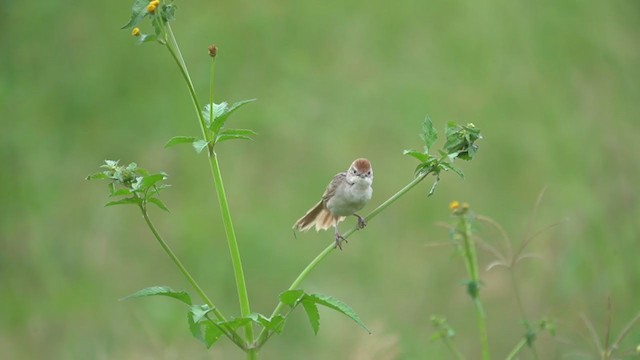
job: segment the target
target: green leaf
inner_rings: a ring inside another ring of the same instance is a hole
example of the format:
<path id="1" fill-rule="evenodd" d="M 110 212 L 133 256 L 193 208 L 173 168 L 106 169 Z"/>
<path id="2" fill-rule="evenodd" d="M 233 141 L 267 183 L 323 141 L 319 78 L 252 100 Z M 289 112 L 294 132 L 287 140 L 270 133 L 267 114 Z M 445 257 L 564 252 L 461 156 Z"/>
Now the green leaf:
<path id="1" fill-rule="evenodd" d="M 177 6 L 173 4 L 163 4 L 160 13 L 162 18 L 165 23 L 171 21 L 175 20 L 175 11 L 177 8 Z"/>
<path id="2" fill-rule="evenodd" d="M 429 160 L 429 156 L 427 154 L 413 150 L 404 150 L 403 152 L 403 156 L 404 155 L 410 156 L 415 158 L 421 162 L 426 162 Z"/>
<path id="3" fill-rule="evenodd" d="M 175 136 L 170 139 L 164 146 L 164 148 L 166 148 L 180 144 L 190 143 L 188 144 L 190 144 L 197 140 L 197 138 L 192 136 Z"/>
<path id="4" fill-rule="evenodd" d="M 120 300 L 124 300 L 143 297 L 154 296 L 158 295 L 163 296 L 171 297 L 183 302 L 188 305 L 192 305 L 191 299 L 188 293 L 184 291 L 175 291 L 169 287 L 165 286 L 153 286 L 138 291 L 132 294 L 122 298 Z"/>
<path id="5" fill-rule="evenodd" d="M 192 144 L 193 147 L 198 154 L 202 152 L 208 145 L 208 142 L 204 140 L 201 139 L 194 141 Z"/>
<path id="6" fill-rule="evenodd" d="M 131 190 L 127 188 L 123 188 L 113 191 L 109 196 L 111 197 L 127 195 L 131 194 Z"/>
<path id="7" fill-rule="evenodd" d="M 306 313 L 310 323 L 315 335 L 317 335 L 319 328 L 319 314 L 317 306 L 314 300 L 310 299 L 306 296 L 301 302 Z"/>
<path id="8" fill-rule="evenodd" d="M 104 205 L 106 206 L 104 207 L 117 205 L 134 204 L 139 204 L 141 201 L 141 199 L 136 197 L 129 197 L 131 198 L 127 198 L 115 201 L 110 202 Z"/>
<path id="9" fill-rule="evenodd" d="M 266 326 L 267 328 L 276 332 L 276 333 L 280 333 L 283 331 L 285 323 L 285 319 L 284 317 L 280 315 L 276 315 L 270 319 L 269 324 L 270 325 Z"/>
<path id="10" fill-rule="evenodd" d="M 204 117 L 208 127 L 217 134 L 226 122 L 229 116 L 238 109 L 248 103 L 257 100 L 255 99 L 249 99 L 237 102 L 230 106 L 225 102 L 218 104 L 213 103 L 213 113 L 214 117 L 213 122 L 210 118 L 210 110 L 211 103 L 204 106 L 203 113 Z"/>
<path id="11" fill-rule="evenodd" d="M 258 135 L 255 131 L 248 129 L 225 129 L 220 132 L 221 135 L 240 135 L 247 136 Z"/>
<path id="12" fill-rule="evenodd" d="M 146 189 L 154 185 L 158 182 L 164 180 L 168 177 L 166 173 L 162 172 L 142 177 L 142 180 L 140 184 L 140 188 L 142 189 Z"/>
<path id="13" fill-rule="evenodd" d="M 158 38 L 158 36 L 154 34 L 140 34 L 137 38 L 137 39 L 136 43 L 139 44 L 156 41 Z"/>
<path id="14" fill-rule="evenodd" d="M 105 160 L 105 165 L 100 166 L 102 167 L 111 168 L 114 168 L 118 166 L 119 162 L 119 160 Z"/>
<path id="15" fill-rule="evenodd" d="M 248 317 L 238 317 L 240 318 L 235 318 L 228 321 L 219 323 L 219 325 L 226 325 L 235 330 L 236 329 L 240 327 L 244 326 L 252 321 L 252 319 Z"/>
<path id="16" fill-rule="evenodd" d="M 204 343 L 207 348 L 210 348 L 223 334 L 219 327 L 206 317 L 206 314 L 213 309 L 205 305 L 194 305 L 190 307 L 187 317 L 190 331 L 194 337 Z"/>
<path id="17" fill-rule="evenodd" d="M 439 183 L 440 179 L 439 175 L 436 175 L 436 180 L 435 178 L 434 182 L 431 187 L 427 195 L 428 198 L 434 194 L 437 187 Z"/>
<path id="18" fill-rule="evenodd" d="M 438 135 L 437 134 L 437 130 L 435 129 L 431 120 L 428 116 L 426 116 L 422 126 L 422 132 L 420 136 L 425 143 L 426 152 L 428 153 L 430 148 L 434 144 L 437 139 Z"/>
<path id="19" fill-rule="evenodd" d="M 100 173 L 95 173 L 87 176 L 85 179 L 88 180 L 93 180 L 106 179 L 110 179 L 110 177 L 104 172 L 98 172 Z"/>
<path id="20" fill-rule="evenodd" d="M 159 199 L 155 197 L 151 197 L 147 199 L 147 201 L 154 204 L 163 210 L 169 212 L 169 210 L 163 202 Z"/>
<path id="21" fill-rule="evenodd" d="M 284 292 L 279 295 L 279 300 L 283 303 L 292 307 L 296 306 L 297 304 L 305 294 L 303 290 L 297 289 L 295 290 L 289 290 Z"/>
<path id="22" fill-rule="evenodd" d="M 372 333 L 361 320 L 357 314 L 347 305 L 341 301 L 333 297 L 325 295 L 319 294 L 312 294 L 304 297 L 303 301 L 306 301 L 308 299 L 316 303 L 332 309 L 341 313 L 349 317 L 370 334 Z"/>
<path id="23" fill-rule="evenodd" d="M 452 164 L 447 162 L 441 162 L 440 165 L 443 169 L 447 170 L 451 170 L 462 178 L 464 178 L 464 174 L 461 169 L 458 168 Z"/>
<path id="24" fill-rule="evenodd" d="M 216 136 L 216 140 L 215 142 L 217 143 L 229 140 L 241 139 L 244 140 L 253 140 L 253 139 L 247 136 L 241 135 L 233 135 L 221 134 L 223 135 L 218 135 Z"/>
<path id="25" fill-rule="evenodd" d="M 122 29 L 131 28 L 137 25 L 147 13 L 147 5 L 149 4 L 149 0 L 135 0 L 132 6 L 132 14 L 130 19 L 125 25 L 120 28 Z"/>
<path id="26" fill-rule="evenodd" d="M 272 318 L 268 318 L 262 314 L 256 313 L 251 313 L 247 318 L 256 323 L 270 330 L 280 333 L 282 330 L 284 323 L 284 319 L 281 315 L 277 315 Z"/>

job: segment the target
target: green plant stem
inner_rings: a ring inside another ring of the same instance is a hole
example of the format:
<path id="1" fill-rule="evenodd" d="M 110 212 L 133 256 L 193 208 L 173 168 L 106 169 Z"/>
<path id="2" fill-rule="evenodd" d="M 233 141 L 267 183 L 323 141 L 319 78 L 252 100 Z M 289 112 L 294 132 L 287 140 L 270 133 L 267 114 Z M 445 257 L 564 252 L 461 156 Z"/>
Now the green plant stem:
<path id="1" fill-rule="evenodd" d="M 418 176 L 408 184 L 363 218 L 368 222 L 394 202 L 422 181 L 431 172 L 427 172 Z M 289 290 L 296 290 L 305 279 L 326 256 L 335 250 L 335 243 L 333 240 L 324 250 L 311 261 L 292 283 L 288 289 Z M 258 337 L 257 344 L 258 348 L 263 345 L 268 337 L 268 332 L 266 328 L 261 331 Z M 279 314 L 286 305 L 280 301 L 270 316 L 272 317 Z M 355 227 L 343 234 L 344 239 L 348 238 L 357 230 Z"/>
<path id="2" fill-rule="evenodd" d="M 209 145 L 209 161 L 221 211 L 229 248 L 231 255 L 242 317 L 246 317 L 251 313 L 244 275 L 238 246 L 224 187 L 216 153 L 213 150 L 212 145 Z M 167 30 L 170 41 L 166 46 L 179 68 L 184 79 L 187 84 L 192 101 L 197 114 L 203 136 L 206 141 L 211 141 L 211 135 L 207 129 L 205 120 L 193 84 L 173 33 L 169 24 L 166 25 Z M 245 326 L 246 340 L 248 344 L 253 344 L 253 328 L 250 323 Z M 255 359 L 257 356 L 257 349 L 249 345 L 247 351 L 247 359 Z M 211 101 L 213 104 L 213 91 L 210 92 Z M 213 80 L 213 64 L 212 69 L 211 80 Z"/>
<path id="3" fill-rule="evenodd" d="M 219 321 L 226 322 L 227 320 L 205 293 L 178 258 L 166 242 L 162 238 L 151 221 L 144 206 L 141 203 L 139 206 L 146 223 L 150 230 L 165 252 L 171 259 L 191 285 L 205 302 L 209 306 L 213 309 L 213 313 Z"/>
<path id="4" fill-rule="evenodd" d="M 517 355 L 527 343 L 527 340 L 523 338 L 523 339 L 520 340 L 514 348 L 508 355 L 506 358 L 506 360 L 510 360 L 514 359 Z"/>
<path id="5" fill-rule="evenodd" d="M 463 247 L 465 259 L 465 263 L 473 284 L 476 289 L 470 293 L 475 307 L 482 350 L 482 360 L 489 360 L 490 358 L 489 346 L 485 320 L 485 315 L 482 304 L 479 297 L 479 289 L 480 283 L 477 258 L 475 244 L 471 238 L 471 225 L 464 213 L 459 215 L 460 221 L 459 228 L 459 232 L 463 240 Z"/>
<path id="6" fill-rule="evenodd" d="M 456 359 L 460 360 L 464 360 L 465 359 L 464 357 L 449 338 L 445 337 L 443 337 L 443 343 L 444 341 L 446 347 L 454 354 Z"/>
<path id="7" fill-rule="evenodd" d="M 246 317 L 251 313 L 249 301 L 239 249 L 228 204 L 216 153 L 211 150 L 209 158 L 221 212 L 222 214 L 224 226 L 228 241 L 229 249 L 232 261 L 236 283 L 241 312 L 241 317 Z M 250 322 L 245 327 L 246 340 L 249 344 L 253 344 L 253 328 Z M 247 352 L 248 356 L 257 349 L 251 348 Z"/>
<path id="8" fill-rule="evenodd" d="M 166 28 L 169 36 L 169 42 L 165 45 L 179 68 L 183 78 L 187 84 L 188 88 L 194 107 L 196 111 L 203 137 L 207 141 L 211 140 L 208 133 L 205 120 L 201 110 L 202 109 L 198 100 L 193 83 L 188 72 L 187 68 L 179 48 L 169 24 L 166 24 Z"/>

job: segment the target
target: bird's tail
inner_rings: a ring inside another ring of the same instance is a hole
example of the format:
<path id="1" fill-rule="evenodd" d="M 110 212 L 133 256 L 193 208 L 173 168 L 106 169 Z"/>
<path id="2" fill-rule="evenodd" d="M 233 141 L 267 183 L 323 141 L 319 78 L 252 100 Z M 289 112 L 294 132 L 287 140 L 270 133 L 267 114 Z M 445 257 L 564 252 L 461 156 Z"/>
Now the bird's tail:
<path id="1" fill-rule="evenodd" d="M 344 220 L 346 218 L 342 216 L 334 216 L 324 205 L 322 200 L 313 207 L 301 218 L 294 224 L 293 229 L 296 230 L 305 231 L 315 226 L 316 231 L 325 230 L 334 225 Z"/>

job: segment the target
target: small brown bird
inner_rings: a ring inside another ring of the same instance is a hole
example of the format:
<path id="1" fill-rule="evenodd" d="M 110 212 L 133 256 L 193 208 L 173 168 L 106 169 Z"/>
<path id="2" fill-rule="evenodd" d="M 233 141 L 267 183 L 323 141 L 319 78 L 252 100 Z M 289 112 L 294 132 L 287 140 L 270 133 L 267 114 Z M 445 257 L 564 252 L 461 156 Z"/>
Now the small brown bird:
<path id="1" fill-rule="evenodd" d="M 332 226 L 335 226 L 335 235 L 336 247 L 341 249 L 341 241 L 345 240 L 338 230 L 338 223 L 344 220 L 346 216 L 355 215 L 358 219 L 357 229 L 363 229 L 366 225 L 366 221 L 359 215 L 355 212 L 361 210 L 372 197 L 372 189 L 373 173 L 370 161 L 363 158 L 354 160 L 347 172 L 342 172 L 335 175 L 323 194 L 322 199 L 301 218 L 295 224 L 292 229 L 296 230 L 305 231 L 315 226 L 316 231 L 325 230 Z"/>

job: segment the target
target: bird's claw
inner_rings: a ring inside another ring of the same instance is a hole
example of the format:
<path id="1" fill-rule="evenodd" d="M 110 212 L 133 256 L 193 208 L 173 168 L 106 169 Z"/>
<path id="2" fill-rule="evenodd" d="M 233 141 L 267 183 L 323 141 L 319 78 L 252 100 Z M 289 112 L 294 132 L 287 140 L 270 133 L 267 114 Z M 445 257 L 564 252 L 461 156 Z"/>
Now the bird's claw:
<path id="1" fill-rule="evenodd" d="M 364 228 L 367 224 L 364 218 L 359 215 L 355 214 L 354 214 L 358 219 L 357 225 L 357 229 L 360 230 Z"/>
<path id="2" fill-rule="evenodd" d="M 344 240 L 345 243 L 347 243 L 347 241 L 343 236 L 338 233 L 336 233 L 336 237 L 335 239 L 336 243 L 335 247 L 340 249 L 341 251 L 342 249 L 341 244 Z"/>

